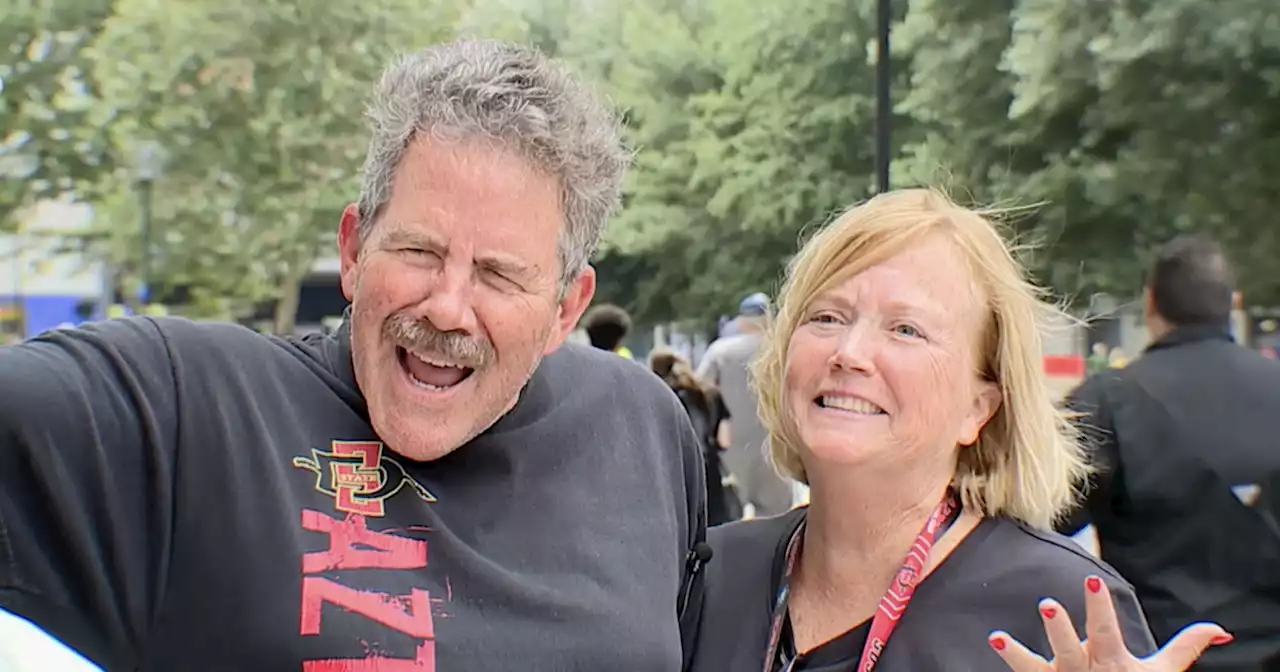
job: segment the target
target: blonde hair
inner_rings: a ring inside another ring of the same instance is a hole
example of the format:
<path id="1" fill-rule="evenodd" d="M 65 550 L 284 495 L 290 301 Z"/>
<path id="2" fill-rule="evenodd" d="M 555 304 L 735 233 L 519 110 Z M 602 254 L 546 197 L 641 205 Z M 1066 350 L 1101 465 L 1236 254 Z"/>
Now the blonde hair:
<path id="1" fill-rule="evenodd" d="M 1064 313 L 1046 301 L 993 223 L 996 212 L 965 209 L 937 190 L 915 189 L 885 193 L 848 210 L 809 239 L 789 264 L 774 319 L 752 370 L 762 420 L 769 433 L 770 450 L 776 468 L 785 476 L 807 483 L 794 424 L 786 409 L 784 385 L 788 350 L 792 335 L 812 301 L 857 274 L 897 254 L 930 235 L 944 234 L 964 255 L 976 284 L 983 290 L 989 310 L 977 352 L 978 375 L 999 385 L 1003 400 L 974 445 L 960 450 L 954 483 L 966 508 L 986 516 L 1007 516 L 1045 530 L 1074 503 L 1088 467 L 1077 436 L 1067 416 L 1056 407 L 1043 369 L 1042 328 Z"/>

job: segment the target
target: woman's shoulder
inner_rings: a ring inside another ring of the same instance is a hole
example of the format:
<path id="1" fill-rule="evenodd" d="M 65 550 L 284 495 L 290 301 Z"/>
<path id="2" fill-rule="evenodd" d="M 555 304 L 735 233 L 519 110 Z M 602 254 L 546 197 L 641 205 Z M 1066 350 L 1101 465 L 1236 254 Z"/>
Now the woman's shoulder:
<path id="1" fill-rule="evenodd" d="M 1010 518 L 994 518 L 987 521 L 988 529 L 982 540 L 983 554 L 1001 558 L 1000 562 L 987 565 L 992 572 L 998 572 L 1006 578 L 1024 574 L 1029 577 L 1037 577 L 1042 586 L 1079 589 L 1086 576 L 1095 575 L 1114 585 L 1131 590 L 1131 586 L 1114 569 L 1073 540 L 1054 532 L 1037 529 Z"/>
<path id="2" fill-rule="evenodd" d="M 1012 620 L 1006 629 L 1037 651 L 1042 648 L 1034 645 L 1044 636 L 1038 619 L 1023 621 L 1012 616 L 1031 608 L 1044 598 L 1052 598 L 1064 606 L 1081 632 L 1084 621 L 1086 580 L 1093 575 L 1100 578 L 1111 592 L 1119 620 L 1131 651 L 1138 655 L 1148 655 L 1156 648 L 1133 588 L 1119 573 L 1071 539 L 1052 532 L 1039 530 L 1008 518 L 994 518 L 986 520 L 948 562 L 959 559 L 956 567 L 963 575 L 963 580 L 947 582 L 947 593 L 961 604 L 985 605 L 997 612 L 1007 612 Z"/>
<path id="3" fill-rule="evenodd" d="M 774 551 L 780 541 L 785 542 L 800 524 L 807 513 L 807 507 L 801 507 L 777 515 L 733 522 L 713 527 L 708 530 L 708 542 L 716 553 L 723 551 L 735 557 L 741 553 L 758 554 Z"/>
<path id="4" fill-rule="evenodd" d="M 758 669 L 764 653 L 786 543 L 807 513 L 802 508 L 774 516 L 730 523 L 710 528 L 707 537 L 713 552 L 706 569 L 706 588 L 700 628 L 695 647 L 692 670 L 709 670 Z"/>

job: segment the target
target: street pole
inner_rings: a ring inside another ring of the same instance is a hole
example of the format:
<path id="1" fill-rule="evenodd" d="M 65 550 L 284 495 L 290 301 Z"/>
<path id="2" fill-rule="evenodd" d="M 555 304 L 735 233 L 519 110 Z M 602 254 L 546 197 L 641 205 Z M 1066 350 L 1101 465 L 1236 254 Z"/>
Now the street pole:
<path id="1" fill-rule="evenodd" d="M 151 279 L 150 275 L 151 255 L 152 206 L 153 180 L 149 177 L 145 177 L 139 181 L 141 229 L 141 243 L 140 294 L 138 298 L 140 308 L 145 308 L 150 302 L 151 296 Z"/>
<path id="2" fill-rule="evenodd" d="M 145 310 L 152 300 L 152 286 L 151 268 L 153 215 L 152 210 L 154 183 L 159 177 L 165 160 L 164 148 L 156 141 L 144 141 L 136 147 L 135 164 L 139 194 L 141 254 L 138 273 L 141 286 L 137 297 L 138 311 Z"/>
<path id="3" fill-rule="evenodd" d="M 892 1 L 888 0 L 878 0 L 877 9 L 877 32 L 878 54 L 876 70 L 876 122 L 875 165 L 877 193 L 884 193 L 890 189 L 891 137 L 892 110 L 891 87 L 890 36 Z"/>

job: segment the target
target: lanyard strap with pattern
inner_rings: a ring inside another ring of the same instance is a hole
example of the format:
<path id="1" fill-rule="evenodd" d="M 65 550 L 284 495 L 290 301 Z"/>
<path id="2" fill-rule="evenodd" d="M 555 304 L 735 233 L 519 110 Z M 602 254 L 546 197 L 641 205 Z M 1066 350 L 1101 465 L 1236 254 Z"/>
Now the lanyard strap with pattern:
<path id="1" fill-rule="evenodd" d="M 957 516 L 960 506 L 954 492 L 949 491 L 923 526 L 894 580 L 883 596 L 871 623 L 869 634 L 855 672 L 873 672 L 884 648 L 911 600 L 925 567 L 931 550 Z M 805 525 L 802 520 L 789 541 L 786 550 L 783 576 L 775 602 L 763 672 L 774 672 L 778 663 L 782 631 L 786 620 L 791 588 L 790 581 L 797 557 Z M 798 655 L 785 664 L 784 672 L 790 670 Z"/>

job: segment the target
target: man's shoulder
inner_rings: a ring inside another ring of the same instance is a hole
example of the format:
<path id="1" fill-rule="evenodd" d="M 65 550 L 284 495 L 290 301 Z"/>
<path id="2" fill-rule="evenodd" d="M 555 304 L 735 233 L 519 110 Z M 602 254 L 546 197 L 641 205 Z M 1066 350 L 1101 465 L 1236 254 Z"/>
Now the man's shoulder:
<path id="1" fill-rule="evenodd" d="M 167 367 L 170 375 L 180 378 L 195 376 L 205 380 L 223 379 L 229 377 L 246 380 L 261 376 L 277 375 L 283 369 L 316 370 L 329 368 L 322 351 L 323 339 L 295 339 L 263 334 L 234 323 L 197 321 L 174 316 L 152 317 L 123 318 L 88 324 L 73 330 L 64 330 L 48 337 L 51 341 L 70 339 L 121 353 L 125 361 L 136 367 Z"/>
<path id="2" fill-rule="evenodd" d="M 55 340 L 65 338 L 97 342 L 118 347 L 128 348 L 140 343 L 151 345 L 162 342 L 170 349 L 180 348 L 185 349 L 211 347 L 232 347 L 243 346 L 247 343 L 266 342 L 266 337 L 239 325 L 229 323 L 203 322 L 175 316 L 135 316 L 86 323 L 74 328 L 54 330 L 38 336 L 35 340 Z"/>
<path id="3" fill-rule="evenodd" d="M 205 361 L 220 362 L 228 360 L 240 366 L 253 362 L 277 359 L 294 360 L 300 356 L 316 359 L 326 337 L 317 336 L 297 337 L 287 337 L 261 333 L 235 323 L 195 321 L 178 317 L 153 318 L 157 328 L 164 337 L 172 352 L 183 357 L 196 357 Z"/>
<path id="4" fill-rule="evenodd" d="M 539 367 L 538 374 L 554 386 L 571 386 L 578 388 L 585 386 L 602 389 L 613 389 L 615 394 L 651 397 L 659 395 L 672 396 L 671 392 L 667 385 L 640 362 L 624 358 L 615 353 L 576 343 L 567 343 L 546 358 Z"/>

